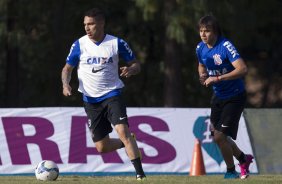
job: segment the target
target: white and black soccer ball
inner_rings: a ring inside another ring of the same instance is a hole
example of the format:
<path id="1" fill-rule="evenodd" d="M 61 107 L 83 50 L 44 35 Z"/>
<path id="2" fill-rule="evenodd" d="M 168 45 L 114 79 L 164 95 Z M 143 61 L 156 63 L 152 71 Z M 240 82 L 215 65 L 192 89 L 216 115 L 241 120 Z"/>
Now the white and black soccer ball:
<path id="1" fill-rule="evenodd" d="M 56 163 L 50 160 L 42 160 L 37 166 L 35 170 L 35 175 L 38 180 L 47 181 L 52 181 L 57 179 L 59 175 L 59 169 Z"/>

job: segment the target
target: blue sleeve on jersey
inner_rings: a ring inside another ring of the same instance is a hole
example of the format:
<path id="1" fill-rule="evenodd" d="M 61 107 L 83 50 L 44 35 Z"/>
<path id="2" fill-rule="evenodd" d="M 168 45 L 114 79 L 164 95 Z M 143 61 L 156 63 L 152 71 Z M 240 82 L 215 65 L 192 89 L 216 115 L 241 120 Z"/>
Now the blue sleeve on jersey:
<path id="1" fill-rule="evenodd" d="M 135 59 L 135 56 L 127 43 L 123 40 L 118 38 L 118 48 L 119 56 L 120 56 L 127 62 L 129 62 Z"/>
<path id="2" fill-rule="evenodd" d="M 70 52 L 67 58 L 66 62 L 71 65 L 73 66 L 77 66 L 80 59 L 79 60 L 80 56 L 80 45 L 78 39 L 76 42 L 75 41 L 71 47 Z"/>
<path id="3" fill-rule="evenodd" d="M 230 41 L 226 39 L 223 44 L 224 48 L 226 49 L 226 53 L 228 58 L 230 62 L 234 62 L 236 60 L 240 58 L 240 54 L 238 53 L 236 48 L 235 47 Z"/>

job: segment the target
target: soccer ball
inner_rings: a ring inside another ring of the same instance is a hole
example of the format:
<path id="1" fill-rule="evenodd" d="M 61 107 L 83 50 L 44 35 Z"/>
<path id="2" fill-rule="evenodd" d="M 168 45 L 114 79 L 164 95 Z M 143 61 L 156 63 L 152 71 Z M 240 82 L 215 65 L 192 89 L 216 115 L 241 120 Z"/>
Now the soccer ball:
<path id="1" fill-rule="evenodd" d="M 56 163 L 50 160 L 44 160 L 40 162 L 35 169 L 35 175 L 38 180 L 48 181 L 52 181 L 57 179 L 59 175 L 59 169 Z"/>

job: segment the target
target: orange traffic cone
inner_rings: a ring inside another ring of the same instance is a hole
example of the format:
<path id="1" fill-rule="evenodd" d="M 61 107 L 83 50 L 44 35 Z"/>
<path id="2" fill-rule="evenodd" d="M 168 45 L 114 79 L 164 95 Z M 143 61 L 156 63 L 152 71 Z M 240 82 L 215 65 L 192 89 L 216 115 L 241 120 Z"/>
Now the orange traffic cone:
<path id="1" fill-rule="evenodd" d="M 204 162 L 202 154 L 201 145 L 200 141 L 197 139 L 196 139 L 194 147 L 193 155 L 192 159 L 192 163 L 190 167 L 190 174 L 188 175 L 193 176 L 205 175 L 206 174 L 205 169 Z"/>

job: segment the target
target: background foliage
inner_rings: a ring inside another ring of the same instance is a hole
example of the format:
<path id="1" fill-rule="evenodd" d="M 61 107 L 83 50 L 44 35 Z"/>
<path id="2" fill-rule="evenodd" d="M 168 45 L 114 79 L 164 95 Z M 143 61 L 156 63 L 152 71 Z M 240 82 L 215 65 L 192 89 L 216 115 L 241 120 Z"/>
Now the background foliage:
<path id="1" fill-rule="evenodd" d="M 76 76 L 74 72 L 72 83 L 74 94 L 71 98 L 63 98 L 60 76 L 61 70 L 64 65 L 71 45 L 75 40 L 84 35 L 83 22 L 83 15 L 85 11 L 93 7 L 99 7 L 105 10 L 107 14 L 107 21 L 106 32 L 125 39 L 129 44 L 142 64 L 142 72 L 137 76 L 124 80 L 126 87 L 123 93 L 129 107 L 208 107 L 211 93 L 211 89 L 200 86 L 198 79 L 195 47 L 200 40 L 197 29 L 197 20 L 205 14 L 213 14 L 218 18 L 224 33 L 235 45 L 246 62 L 249 68 L 249 74 L 245 79 L 247 88 L 248 100 L 247 107 L 281 107 L 282 103 L 281 69 L 282 47 L 281 43 L 282 21 L 282 0 L 239 0 L 235 1 L 229 0 L 157 0 L 125 0 L 121 1 L 107 0 L 92 1 L 94 0 L 0 0 L 0 107 L 33 107 L 56 106 L 81 106 L 81 95 L 76 91 L 77 85 Z"/>

